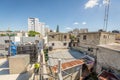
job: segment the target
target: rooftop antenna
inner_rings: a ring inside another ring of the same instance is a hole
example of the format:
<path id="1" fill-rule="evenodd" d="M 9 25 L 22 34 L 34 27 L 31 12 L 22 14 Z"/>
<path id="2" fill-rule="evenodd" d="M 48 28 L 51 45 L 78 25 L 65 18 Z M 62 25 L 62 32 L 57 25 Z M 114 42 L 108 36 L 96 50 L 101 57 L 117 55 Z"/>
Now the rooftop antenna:
<path id="1" fill-rule="evenodd" d="M 108 20 L 109 10 L 110 0 L 104 0 L 103 2 L 105 5 L 105 10 L 104 21 L 104 25 L 103 30 L 107 31 L 108 24 Z"/>

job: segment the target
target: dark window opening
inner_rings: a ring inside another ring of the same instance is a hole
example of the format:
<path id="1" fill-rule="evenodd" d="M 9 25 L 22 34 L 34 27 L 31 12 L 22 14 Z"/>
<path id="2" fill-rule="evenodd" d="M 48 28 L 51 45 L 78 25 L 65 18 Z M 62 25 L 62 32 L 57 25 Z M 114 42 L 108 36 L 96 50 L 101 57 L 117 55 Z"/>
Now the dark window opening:
<path id="1" fill-rule="evenodd" d="M 65 46 L 68 44 L 66 43 L 62 44 Z"/>
<path id="2" fill-rule="evenodd" d="M 93 52 L 93 48 L 92 47 L 90 51 Z"/>
<path id="3" fill-rule="evenodd" d="M 78 38 L 77 42 L 80 42 Z"/>
<path id="4" fill-rule="evenodd" d="M 51 37 L 54 38 L 54 36 Z"/>
<path id="5" fill-rule="evenodd" d="M 90 51 L 90 48 L 88 48 L 88 51 Z"/>
<path id="6" fill-rule="evenodd" d="M 106 34 L 105 36 L 104 34 L 103 38 L 107 38 Z"/>
<path id="7" fill-rule="evenodd" d="M 87 36 L 85 34 L 83 37 L 83 40 L 86 40 Z"/>
<path id="8" fill-rule="evenodd" d="M 5 48 L 5 51 L 8 51 L 8 48 Z"/>
<path id="9" fill-rule="evenodd" d="M 68 37 L 65 35 L 64 38 L 65 39 Z"/>
<path id="10" fill-rule="evenodd" d="M 75 44 L 72 45 L 75 47 Z"/>
<path id="11" fill-rule="evenodd" d="M 88 52 L 89 51 L 93 52 L 93 48 L 88 48 Z"/>
<path id="12" fill-rule="evenodd" d="M 5 40 L 5 43 L 7 43 L 11 42 L 11 40 Z"/>
<path id="13" fill-rule="evenodd" d="M 56 44 L 52 43 L 52 47 L 53 46 Z"/>

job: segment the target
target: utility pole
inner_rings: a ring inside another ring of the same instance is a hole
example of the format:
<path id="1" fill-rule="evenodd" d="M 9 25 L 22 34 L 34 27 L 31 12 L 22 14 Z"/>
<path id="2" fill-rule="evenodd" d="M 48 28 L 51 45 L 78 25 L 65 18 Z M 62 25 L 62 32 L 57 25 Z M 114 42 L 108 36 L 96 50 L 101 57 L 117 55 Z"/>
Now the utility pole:
<path id="1" fill-rule="evenodd" d="M 107 31 L 108 23 L 109 10 L 110 0 L 105 0 L 104 2 L 105 6 L 105 10 L 104 21 L 104 25 L 103 30 Z"/>
<path id="2" fill-rule="evenodd" d="M 59 59 L 58 62 L 58 80 L 64 80 L 62 79 L 62 75 L 61 70 L 62 72 L 61 67 L 61 59 Z"/>
<path id="3" fill-rule="evenodd" d="M 9 39 L 9 43 L 8 54 L 9 55 L 11 56 L 11 41 L 10 34 L 10 30 L 8 26 L 8 32 L 7 30 L 8 33 L 7 34 Z"/>

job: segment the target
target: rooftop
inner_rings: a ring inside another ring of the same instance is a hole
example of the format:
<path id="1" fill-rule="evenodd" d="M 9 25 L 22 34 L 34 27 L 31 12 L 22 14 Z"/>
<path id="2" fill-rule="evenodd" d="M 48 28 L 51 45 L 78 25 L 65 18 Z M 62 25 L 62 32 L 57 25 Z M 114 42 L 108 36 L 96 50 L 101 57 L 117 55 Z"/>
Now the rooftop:
<path id="1" fill-rule="evenodd" d="M 52 35 L 63 34 L 68 34 L 70 33 L 66 33 L 56 32 L 49 32 L 48 35 Z"/>
<path id="2" fill-rule="evenodd" d="M 97 45 L 100 47 L 113 50 L 116 51 L 120 51 L 120 44 L 116 43 L 112 43 L 112 44 L 101 45 Z"/>
<path id="3" fill-rule="evenodd" d="M 98 76 L 99 80 L 119 80 L 115 75 L 109 72 L 104 71 Z"/>
<path id="4" fill-rule="evenodd" d="M 88 32 L 86 33 L 78 33 L 81 34 L 99 34 L 103 33 L 108 34 L 114 34 L 116 33 L 108 32 Z"/>
<path id="5" fill-rule="evenodd" d="M 83 58 L 85 55 L 77 51 L 72 50 L 68 50 L 67 49 L 63 50 L 55 50 L 49 53 L 48 56 L 49 56 L 48 65 L 53 66 L 57 65 L 58 63 L 58 59 L 59 59 L 63 60 L 60 62 L 64 63 L 72 61 Z"/>
<path id="6" fill-rule="evenodd" d="M 67 63 L 62 63 L 61 67 L 63 71 L 64 70 L 68 69 L 72 67 L 73 67 L 84 64 L 83 60 L 73 60 L 75 61 L 65 62 Z M 56 73 L 58 69 L 58 65 L 56 65 L 52 67 L 53 72 Z"/>

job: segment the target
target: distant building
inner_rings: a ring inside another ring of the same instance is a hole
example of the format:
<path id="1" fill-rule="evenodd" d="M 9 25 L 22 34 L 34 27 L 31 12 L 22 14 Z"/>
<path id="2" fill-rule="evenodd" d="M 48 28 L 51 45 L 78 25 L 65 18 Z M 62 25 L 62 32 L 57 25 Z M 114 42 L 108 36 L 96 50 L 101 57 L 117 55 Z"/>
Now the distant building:
<path id="1" fill-rule="evenodd" d="M 89 32 L 87 33 L 80 33 L 79 36 L 79 44 L 78 45 L 80 50 L 84 52 L 88 53 L 94 56 L 96 55 L 97 45 L 106 44 L 114 43 L 115 41 L 115 34 L 114 33 L 104 32 Z"/>
<path id="2" fill-rule="evenodd" d="M 39 29 L 39 19 L 37 18 L 28 18 L 28 31 L 34 31 L 39 32 L 38 29 L 39 31 L 38 27 Z"/>
<path id="3" fill-rule="evenodd" d="M 80 29 L 79 32 L 80 33 L 87 33 L 88 31 L 88 29 L 86 28 L 82 28 L 84 29 Z"/>
<path id="4" fill-rule="evenodd" d="M 28 37 L 28 32 L 24 31 L 19 31 L 21 32 L 17 32 L 16 35 L 18 37 L 24 37 L 22 36 L 27 37 Z"/>
<path id="5" fill-rule="evenodd" d="M 64 48 L 68 48 L 69 47 L 70 37 L 68 33 L 61 33 L 53 32 L 49 32 L 48 35 L 48 46 L 50 46 L 54 49 Z"/>
<path id="6" fill-rule="evenodd" d="M 35 31 L 40 33 L 41 34 L 43 35 L 41 36 L 45 36 L 45 27 L 46 27 L 45 23 L 41 22 L 40 23 L 38 18 L 28 18 L 28 31 Z"/>
<path id="7" fill-rule="evenodd" d="M 24 37 L 26 36 L 21 37 L 13 36 L 15 37 L 10 37 L 10 38 L 7 36 L 3 36 L 1 37 L 0 38 L 0 53 L 2 53 L 7 54 L 8 52 L 9 43 L 11 42 L 11 41 L 16 43 L 19 44 L 33 43 L 35 43 L 36 40 L 40 40 L 40 38 L 38 37 Z"/>
<path id="8" fill-rule="evenodd" d="M 73 29 L 72 34 L 74 34 L 76 37 L 79 33 L 79 29 L 78 28 L 74 28 L 76 29 Z"/>

